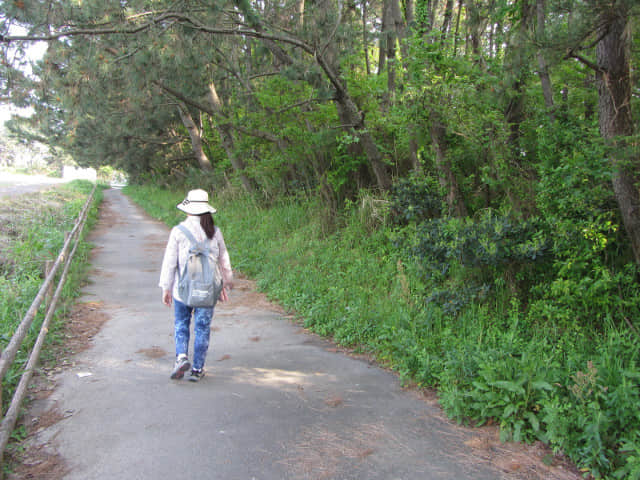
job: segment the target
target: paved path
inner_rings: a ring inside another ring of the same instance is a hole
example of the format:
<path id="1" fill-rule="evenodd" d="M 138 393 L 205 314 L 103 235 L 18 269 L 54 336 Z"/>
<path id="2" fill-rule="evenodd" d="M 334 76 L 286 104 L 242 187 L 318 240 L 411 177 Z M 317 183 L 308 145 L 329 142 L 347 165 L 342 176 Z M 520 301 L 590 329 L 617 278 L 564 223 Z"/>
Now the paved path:
<path id="1" fill-rule="evenodd" d="M 110 318 L 92 341 L 92 347 L 76 357 L 73 367 L 61 372 L 57 387 L 47 402 L 66 414 L 65 418 L 39 434 L 63 456 L 68 466 L 67 480 L 167 479 L 260 480 L 310 479 L 371 480 L 549 478 L 548 473 L 535 476 L 518 460 L 483 433 L 457 427 L 446 420 L 435 403 L 416 392 L 402 388 L 396 376 L 361 359 L 339 352 L 328 342 L 307 333 L 252 289 L 250 282 L 239 280 L 229 303 L 218 306 L 212 325 L 212 338 L 207 364 L 208 375 L 199 383 L 169 380 L 173 360 L 172 311 L 161 304 L 157 283 L 162 256 L 169 229 L 147 216 L 119 191 L 107 189 L 99 223 L 92 236 L 96 246 L 92 261 L 94 270 L 81 302 L 96 302 L 96 313 Z"/>

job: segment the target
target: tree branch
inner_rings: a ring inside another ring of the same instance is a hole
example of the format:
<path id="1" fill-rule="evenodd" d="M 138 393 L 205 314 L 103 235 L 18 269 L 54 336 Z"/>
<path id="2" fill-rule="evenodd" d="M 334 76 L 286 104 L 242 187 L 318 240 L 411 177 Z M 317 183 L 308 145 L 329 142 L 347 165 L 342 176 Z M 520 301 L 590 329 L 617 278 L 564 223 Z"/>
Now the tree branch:
<path id="1" fill-rule="evenodd" d="M 312 55 L 315 50 L 309 45 L 298 39 L 284 35 L 274 35 L 247 28 L 218 28 L 205 25 L 186 14 L 175 12 L 166 12 L 140 25 L 128 28 L 123 27 L 101 28 L 87 28 L 71 29 L 40 36 L 34 35 L 0 36 L 0 42 L 7 43 L 18 41 L 52 41 L 65 37 L 85 35 L 94 36 L 116 34 L 131 35 L 139 33 L 167 21 L 173 20 L 199 31 L 215 34 L 242 36 L 287 43 L 302 49 Z"/>
<path id="2" fill-rule="evenodd" d="M 275 71 L 271 72 L 267 72 L 255 74 L 249 76 L 248 79 L 251 80 L 258 78 L 272 76 L 276 76 L 281 74 L 281 72 Z"/>
<path id="3" fill-rule="evenodd" d="M 335 25 L 333 30 L 327 39 L 326 43 L 321 49 L 321 53 L 323 56 L 330 43 L 333 39 L 339 27 L 342 22 L 342 16 L 343 4 L 342 0 L 338 0 L 338 17 Z"/>
<path id="4" fill-rule="evenodd" d="M 266 140 L 280 145 L 284 140 L 268 132 L 254 130 L 250 130 L 244 127 L 227 122 L 225 117 L 219 114 L 209 107 L 200 103 L 194 101 L 185 96 L 178 91 L 161 83 L 161 82 L 154 80 L 153 83 L 168 93 L 185 103 L 201 111 L 220 121 L 221 120 L 233 128 L 245 134 Z M 285 139 L 284 141 L 288 143 Z"/>
<path id="5" fill-rule="evenodd" d="M 287 139 L 283 139 L 271 133 L 258 130 L 251 130 L 241 126 L 233 124 L 230 124 L 231 127 L 238 131 L 247 135 L 262 139 L 276 144 L 282 147 L 289 143 Z"/>
<path id="6" fill-rule="evenodd" d="M 199 110 L 212 116 L 216 116 L 216 112 L 215 112 L 209 107 L 201 103 L 195 101 L 189 98 L 180 92 L 168 86 L 157 80 L 152 80 L 152 83 L 171 95 L 176 98 L 180 100 L 186 104 L 191 106 Z"/>
<path id="7" fill-rule="evenodd" d="M 284 107 L 276 111 L 277 114 L 283 113 L 294 108 L 295 108 L 313 103 L 318 102 L 321 100 L 316 98 L 315 99 L 311 98 L 313 99 L 309 99 L 298 102 Z"/>
<path id="8" fill-rule="evenodd" d="M 114 34 L 136 34 L 148 29 L 154 24 L 152 22 L 132 28 L 90 28 L 72 29 L 40 36 L 36 35 L 0 36 L 0 42 L 9 43 L 19 41 L 51 41 L 66 37 L 84 35 L 96 36 Z"/>
<path id="9" fill-rule="evenodd" d="M 149 29 L 154 26 L 170 20 L 175 21 L 183 25 L 205 33 L 238 36 L 244 36 L 269 41 L 286 43 L 299 48 L 311 55 L 322 69 L 332 85 L 336 89 L 338 98 L 346 95 L 346 88 L 323 56 L 323 52 L 319 51 L 310 45 L 298 39 L 285 35 L 276 35 L 262 32 L 255 29 L 241 28 L 217 28 L 204 25 L 188 15 L 177 12 L 168 12 L 158 16 L 147 23 L 131 28 L 85 29 L 70 30 L 43 36 L 17 36 L 1 37 L 0 41 L 7 43 L 14 41 L 50 41 L 65 37 L 80 35 L 136 34 Z M 185 102 L 201 110 L 201 105 L 194 103 L 186 98 Z M 173 90 L 172 94 L 178 93 Z M 208 110 L 203 110 L 208 113 Z"/>
<path id="10" fill-rule="evenodd" d="M 570 49 L 565 56 L 565 59 L 572 58 L 577 60 L 582 63 L 589 68 L 597 72 L 604 73 L 603 69 L 593 62 L 581 56 L 576 53 L 571 49 Z"/>

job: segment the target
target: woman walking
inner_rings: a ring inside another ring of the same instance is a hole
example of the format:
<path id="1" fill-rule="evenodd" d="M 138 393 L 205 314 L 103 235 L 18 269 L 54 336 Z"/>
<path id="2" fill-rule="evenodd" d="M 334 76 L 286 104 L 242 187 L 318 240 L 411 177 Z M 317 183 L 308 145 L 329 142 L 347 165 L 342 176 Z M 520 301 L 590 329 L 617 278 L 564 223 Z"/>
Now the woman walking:
<path id="1" fill-rule="evenodd" d="M 198 382 L 204 375 L 204 366 L 209 344 L 210 326 L 215 307 L 193 307 L 184 303 L 178 291 L 178 280 L 188 259 L 192 240 L 190 236 L 198 242 L 207 242 L 210 256 L 217 260 L 222 273 L 223 285 L 219 300 L 224 302 L 228 299 L 226 290 L 231 289 L 233 276 L 229 257 L 222 234 L 215 225 L 212 214 L 217 211 L 209 203 L 207 191 L 198 189 L 190 191 L 184 201 L 177 205 L 177 208 L 187 214 L 187 218 L 171 230 L 163 260 L 159 284 L 162 289 L 162 302 L 167 306 L 174 305 L 174 331 L 176 360 L 170 379 L 181 379 L 187 371 L 191 369 L 189 380 Z M 194 322 L 193 364 L 189 363 L 188 351 L 190 335 L 190 322 L 193 315 Z M 189 233 L 184 232 L 185 227 Z"/>

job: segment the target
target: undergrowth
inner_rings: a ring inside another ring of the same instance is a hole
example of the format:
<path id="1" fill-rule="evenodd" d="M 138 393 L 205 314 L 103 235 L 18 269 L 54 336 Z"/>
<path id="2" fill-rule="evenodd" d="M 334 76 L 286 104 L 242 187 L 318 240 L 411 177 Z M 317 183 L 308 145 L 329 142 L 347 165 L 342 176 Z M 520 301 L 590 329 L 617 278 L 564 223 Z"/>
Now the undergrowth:
<path id="1" fill-rule="evenodd" d="M 404 380 L 437 389 L 443 409 L 460 422 L 479 424 L 491 421 L 500 425 L 502 439 L 529 442 L 538 440 L 569 456 L 586 475 L 595 478 L 640 479 L 640 356 L 637 329 L 628 318 L 637 319 L 640 297 L 635 266 L 606 263 L 602 254 L 617 233 L 602 219 L 575 221 L 535 218 L 520 223 L 507 212 L 487 211 L 471 220 L 426 218 L 418 222 L 392 222 L 393 204 L 363 193 L 359 201 L 348 204 L 330 231 L 325 227 L 323 203 L 312 197 L 281 200 L 264 209 L 255 202 L 222 195 L 213 198 L 216 223 L 222 228 L 234 268 L 252 277 L 271 298 L 298 315 L 305 326 L 342 344 L 371 353 L 382 363 L 397 370 Z M 182 214 L 174 208 L 186 194 L 147 187 L 128 187 L 127 193 L 171 226 L 181 220 Z M 433 212 L 433 202 L 418 211 Z"/>

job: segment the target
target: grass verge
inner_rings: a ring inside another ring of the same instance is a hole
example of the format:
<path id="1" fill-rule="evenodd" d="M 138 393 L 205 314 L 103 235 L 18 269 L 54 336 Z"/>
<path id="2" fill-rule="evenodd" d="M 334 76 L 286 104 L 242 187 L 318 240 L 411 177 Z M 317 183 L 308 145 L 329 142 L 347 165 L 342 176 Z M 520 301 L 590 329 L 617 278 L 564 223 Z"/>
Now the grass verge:
<path id="1" fill-rule="evenodd" d="M 55 260 L 65 241 L 65 234 L 71 231 L 93 187 L 92 183 L 85 181 L 75 181 L 35 193 L 28 193 L 28 202 L 24 194 L 0 200 L 0 347 L 5 348 L 39 290 L 44 278 L 46 261 Z M 60 336 L 62 322 L 78 294 L 87 274 L 88 257 L 91 247 L 84 239 L 95 222 L 99 205 L 102 199 L 101 189 L 97 189 L 89 211 L 85 227 L 66 280 L 41 358 L 41 362 L 51 361 L 49 347 L 53 344 L 60 344 L 63 340 Z M 13 364 L 2 382 L 3 413 L 10 402 L 38 333 L 46 311 L 44 304 L 39 310 Z M 13 449 L 24 436 L 24 427 L 17 427 L 13 434 Z"/>
<path id="2" fill-rule="evenodd" d="M 345 209 L 332 231 L 326 231 L 323 204 L 316 199 L 283 200 L 264 209 L 255 202 L 220 195 L 211 199 L 218 212 L 214 217 L 224 234 L 234 268 L 257 280 L 258 286 L 273 300 L 297 314 L 306 327 L 339 343 L 374 355 L 379 362 L 398 371 L 404 380 L 437 389 L 440 403 L 448 415 L 463 423 L 500 425 L 502 439 L 528 443 L 541 442 L 552 448 L 555 454 L 567 454 L 587 477 L 613 479 L 640 479 L 640 415 L 637 407 L 640 403 L 640 356 L 637 333 L 617 325 L 564 325 L 556 320 L 543 321 L 526 313 L 507 288 L 495 297 L 503 300 L 494 304 L 471 303 L 454 315 L 429 300 L 419 265 L 396 244 L 395 232 L 379 219 L 364 201 Z M 148 187 L 129 187 L 125 192 L 154 216 L 173 226 L 184 217 L 175 207 L 186 194 Z"/>

